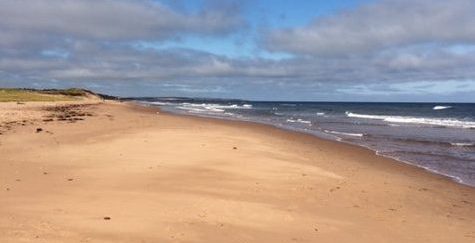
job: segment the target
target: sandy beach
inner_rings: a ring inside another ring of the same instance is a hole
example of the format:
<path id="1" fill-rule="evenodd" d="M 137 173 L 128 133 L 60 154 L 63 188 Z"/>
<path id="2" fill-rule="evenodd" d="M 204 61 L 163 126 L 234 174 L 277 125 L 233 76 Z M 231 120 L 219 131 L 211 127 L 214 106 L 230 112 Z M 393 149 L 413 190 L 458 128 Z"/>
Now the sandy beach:
<path id="1" fill-rule="evenodd" d="M 366 149 L 258 124 L 216 120 L 168 114 L 154 109 L 129 104 L 95 100 L 91 102 L 34 103 L 28 104 L 0 103 L 0 242 L 207 242 L 266 243 L 293 242 L 475 242 L 475 189 L 411 166 L 378 156 Z"/>

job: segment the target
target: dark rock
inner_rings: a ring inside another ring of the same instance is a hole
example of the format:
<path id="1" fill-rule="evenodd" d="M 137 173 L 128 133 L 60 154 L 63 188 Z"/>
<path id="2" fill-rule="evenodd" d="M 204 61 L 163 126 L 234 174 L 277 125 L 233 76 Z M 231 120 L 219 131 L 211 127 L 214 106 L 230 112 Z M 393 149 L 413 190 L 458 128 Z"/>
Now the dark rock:
<path id="1" fill-rule="evenodd" d="M 102 219 L 107 220 L 111 220 L 111 217 L 105 217 Z"/>
<path id="2" fill-rule="evenodd" d="M 38 133 L 43 131 L 43 129 L 41 128 L 37 128 L 36 131 Z"/>

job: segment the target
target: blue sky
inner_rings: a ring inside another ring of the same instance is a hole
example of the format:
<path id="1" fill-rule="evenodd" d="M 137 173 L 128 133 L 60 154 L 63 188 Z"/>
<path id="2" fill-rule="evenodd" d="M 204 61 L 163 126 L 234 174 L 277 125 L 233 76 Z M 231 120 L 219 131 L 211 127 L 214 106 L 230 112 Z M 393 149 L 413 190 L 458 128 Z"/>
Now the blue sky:
<path id="1" fill-rule="evenodd" d="M 257 57 L 277 59 L 288 58 L 290 54 L 282 53 L 273 53 L 260 49 L 258 45 L 259 31 L 270 28 L 272 29 L 296 27 L 308 24 L 316 18 L 330 15 L 335 12 L 347 10 L 369 1 L 370 0 L 341 0 L 327 1 L 323 0 L 307 1 L 299 1 L 296 8 L 296 1 L 282 0 L 262 0 L 260 1 L 242 1 L 240 7 L 246 20 L 248 25 L 245 31 L 239 31 L 231 35 L 223 37 L 208 37 L 208 38 L 189 36 L 185 37 L 178 41 L 172 40 L 166 42 L 150 43 L 139 43 L 151 48 L 163 49 L 166 48 L 184 48 L 197 49 L 219 55 L 223 55 L 234 58 Z M 161 1 L 157 0 L 156 2 L 170 6 L 170 7 L 191 12 L 198 12 L 203 9 L 204 1 L 181 1 L 165 0 Z"/>
<path id="2" fill-rule="evenodd" d="M 440 0 L 353 0 L 315 1 L 253 0 L 48 0 L 26 1 L 6 0 L 0 3 L 0 86 L 44 88 L 83 87 L 114 95 L 129 96 L 173 96 L 239 98 L 259 100 L 378 101 L 430 101 L 475 102 L 475 2 L 471 0 L 444 1 Z"/>

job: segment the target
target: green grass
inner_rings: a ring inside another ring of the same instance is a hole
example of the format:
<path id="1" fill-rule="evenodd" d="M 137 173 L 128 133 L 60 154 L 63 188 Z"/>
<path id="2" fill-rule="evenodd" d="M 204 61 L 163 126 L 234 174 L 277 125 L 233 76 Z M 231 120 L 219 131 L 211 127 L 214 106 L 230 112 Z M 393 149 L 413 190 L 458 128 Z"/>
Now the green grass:
<path id="1" fill-rule="evenodd" d="M 41 102 L 64 101 L 69 101 L 77 99 L 75 97 L 84 95 L 84 91 L 76 89 L 63 90 L 51 91 L 42 91 L 19 89 L 0 89 L 0 102 Z"/>
<path id="2" fill-rule="evenodd" d="M 85 96 L 89 93 L 90 95 L 91 93 L 92 92 L 81 89 L 73 88 L 69 88 L 71 89 L 53 90 L 43 90 L 39 91 L 40 93 L 47 94 L 57 95 L 72 96 L 76 97 L 81 96 Z"/>

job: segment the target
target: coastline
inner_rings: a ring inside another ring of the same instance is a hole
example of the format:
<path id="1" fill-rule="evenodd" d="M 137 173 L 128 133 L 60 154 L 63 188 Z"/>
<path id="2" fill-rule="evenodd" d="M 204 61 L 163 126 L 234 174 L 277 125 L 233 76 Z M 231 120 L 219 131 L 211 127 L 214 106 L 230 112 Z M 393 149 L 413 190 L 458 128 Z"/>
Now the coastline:
<path id="1" fill-rule="evenodd" d="M 301 130 L 283 126 L 279 126 L 269 123 L 255 121 L 249 120 L 241 120 L 237 118 L 229 117 L 214 117 L 209 115 L 199 114 L 195 114 L 181 113 L 161 110 L 160 112 L 165 113 L 172 115 L 181 116 L 192 118 L 199 118 L 206 119 L 227 121 L 234 122 L 242 122 L 245 124 L 262 125 L 302 135 L 309 135 L 318 139 L 331 142 L 335 142 L 338 144 L 346 144 L 352 146 L 354 146 L 368 150 L 372 152 L 377 156 L 385 158 L 397 163 L 401 163 L 407 165 L 416 169 L 421 169 L 428 173 L 445 178 L 460 185 L 475 188 L 474 186 L 464 183 L 464 181 L 458 177 L 443 173 L 439 171 L 426 167 L 415 164 L 397 157 L 394 157 L 382 154 L 378 151 L 364 145 L 345 141 L 335 136 L 335 137 L 331 139 L 316 135 L 309 131 Z M 143 104 L 135 102 L 131 102 L 131 104 L 148 107 L 152 109 L 156 109 L 160 110 L 160 107 L 147 104 Z M 330 134 L 324 134 L 327 136 L 333 136 Z"/>
<path id="2" fill-rule="evenodd" d="M 73 124 L 55 122 L 41 125 L 45 133 L 32 132 L 37 125 L 14 127 L 13 132 L 0 136 L 0 150 L 7 160 L 0 164 L 1 193 L 0 200 L 0 215 L 6 215 L 0 221 L 0 241 L 5 242 L 69 242 L 86 241 L 113 242 L 162 241 L 181 242 L 336 242 L 469 242 L 474 240 L 475 210 L 475 189 L 421 168 L 377 155 L 371 150 L 360 146 L 322 139 L 311 135 L 257 123 L 172 114 L 133 104 L 106 103 L 89 107 L 94 116 Z M 26 145 L 31 150 L 22 153 Z"/>

